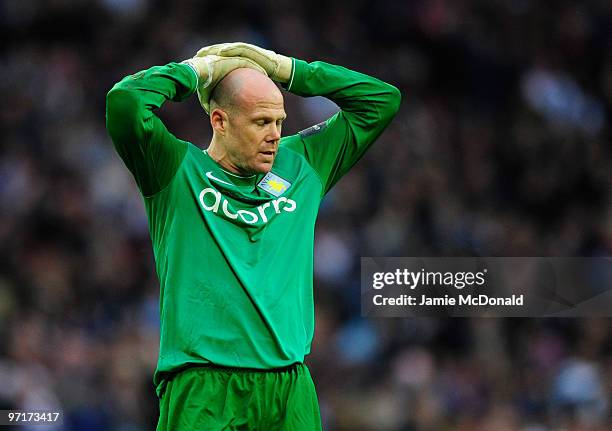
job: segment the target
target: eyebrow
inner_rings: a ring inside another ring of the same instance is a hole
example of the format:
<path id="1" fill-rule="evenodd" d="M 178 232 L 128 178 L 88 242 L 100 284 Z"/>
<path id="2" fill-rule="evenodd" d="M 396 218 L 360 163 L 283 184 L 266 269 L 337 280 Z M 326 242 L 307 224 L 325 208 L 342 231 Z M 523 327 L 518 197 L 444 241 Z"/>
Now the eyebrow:
<path id="1" fill-rule="evenodd" d="M 258 114 L 254 116 L 253 115 L 253 120 L 257 121 L 258 120 L 276 119 L 277 117 L 272 115 L 266 114 Z M 287 118 L 287 114 L 285 112 L 283 115 L 278 118 L 279 119 L 283 120 Z"/>

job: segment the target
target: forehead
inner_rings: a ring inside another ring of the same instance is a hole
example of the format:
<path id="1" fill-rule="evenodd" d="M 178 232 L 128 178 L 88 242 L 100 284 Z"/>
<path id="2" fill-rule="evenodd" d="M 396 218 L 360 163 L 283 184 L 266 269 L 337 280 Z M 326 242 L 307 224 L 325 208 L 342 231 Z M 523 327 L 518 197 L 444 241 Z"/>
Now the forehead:
<path id="1" fill-rule="evenodd" d="M 286 116 L 284 108 L 284 100 L 279 90 L 277 98 L 276 95 L 265 95 L 255 98 L 246 99 L 241 106 L 243 114 L 251 118 L 267 116 L 272 117 L 282 117 Z"/>
<path id="2" fill-rule="evenodd" d="M 267 117 L 284 118 L 286 115 L 282 101 L 280 104 L 257 104 L 250 110 L 249 115 L 251 117 Z"/>

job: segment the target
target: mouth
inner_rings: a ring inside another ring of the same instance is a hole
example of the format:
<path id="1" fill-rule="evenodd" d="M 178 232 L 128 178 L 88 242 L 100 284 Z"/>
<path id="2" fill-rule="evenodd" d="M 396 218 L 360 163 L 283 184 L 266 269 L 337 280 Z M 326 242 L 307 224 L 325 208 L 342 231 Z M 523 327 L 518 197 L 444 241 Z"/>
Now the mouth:
<path id="1" fill-rule="evenodd" d="M 273 157 L 275 155 L 275 151 L 261 151 L 260 154 L 262 154 L 266 156 Z"/>

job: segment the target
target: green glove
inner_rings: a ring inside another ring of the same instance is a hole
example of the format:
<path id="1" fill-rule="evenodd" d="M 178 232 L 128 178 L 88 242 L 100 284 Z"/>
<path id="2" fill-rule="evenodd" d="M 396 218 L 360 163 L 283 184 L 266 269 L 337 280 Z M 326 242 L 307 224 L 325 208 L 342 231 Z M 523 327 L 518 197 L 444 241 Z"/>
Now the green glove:
<path id="1" fill-rule="evenodd" d="M 249 68 L 257 70 L 266 75 L 266 71 L 259 65 L 251 59 L 237 56 L 224 56 L 212 55 L 198 56 L 200 55 L 184 61 L 183 63 L 188 64 L 196 73 L 198 77 L 198 84 L 197 91 L 199 100 L 201 105 L 206 112 L 210 114 L 210 99 L 212 92 L 218 83 L 228 74 L 232 71 L 239 68 Z"/>
<path id="2" fill-rule="evenodd" d="M 255 62 L 261 66 L 272 80 L 282 83 L 286 83 L 290 81 L 292 72 L 292 58 L 278 54 L 273 51 L 264 49 L 253 45 L 241 42 L 235 43 L 226 43 L 213 45 L 205 47 L 199 50 L 196 57 L 212 55 L 217 55 L 225 57 L 238 57 L 247 58 Z"/>

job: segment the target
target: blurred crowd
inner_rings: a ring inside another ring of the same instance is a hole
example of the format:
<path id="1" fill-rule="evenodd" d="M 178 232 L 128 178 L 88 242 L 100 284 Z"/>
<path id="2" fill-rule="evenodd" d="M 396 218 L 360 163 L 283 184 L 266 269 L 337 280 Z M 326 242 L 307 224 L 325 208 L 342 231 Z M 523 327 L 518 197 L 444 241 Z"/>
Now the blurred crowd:
<path id="1" fill-rule="evenodd" d="M 158 407 L 151 379 L 158 353 L 158 285 L 143 206 L 134 181 L 114 151 L 104 121 L 106 92 L 123 76 L 151 66 L 189 58 L 204 44 L 244 40 L 306 61 L 323 60 L 374 75 L 399 87 L 404 97 L 399 115 L 358 165 L 328 195 L 321 208 L 316 237 L 315 262 L 316 336 L 308 362 L 317 385 L 325 430 L 482 431 L 612 431 L 612 327 L 609 319 L 493 319 L 461 318 L 367 319 L 360 317 L 359 256 L 609 256 L 612 249 L 612 121 L 612 3 L 605 0 L 465 0 L 237 1 L 221 3 L 192 0 L 8 0 L 0 2 L 0 73 L 2 142 L 0 146 L 0 408 L 62 410 L 65 424 L 40 429 L 140 431 L 155 428 Z M 172 133 L 205 149 L 212 133 L 195 97 L 183 103 L 168 103 L 159 113 Z M 286 93 L 286 134 L 292 134 L 334 114 L 336 106 L 322 98 L 303 99 Z"/>

